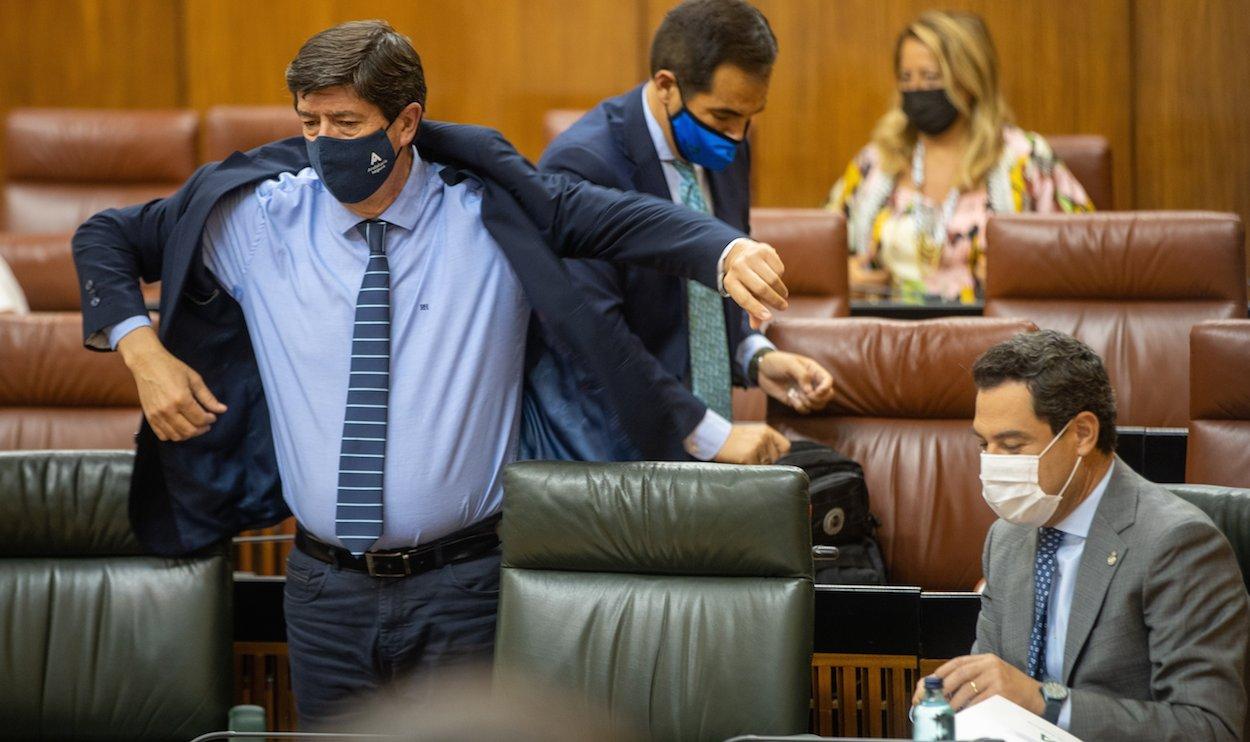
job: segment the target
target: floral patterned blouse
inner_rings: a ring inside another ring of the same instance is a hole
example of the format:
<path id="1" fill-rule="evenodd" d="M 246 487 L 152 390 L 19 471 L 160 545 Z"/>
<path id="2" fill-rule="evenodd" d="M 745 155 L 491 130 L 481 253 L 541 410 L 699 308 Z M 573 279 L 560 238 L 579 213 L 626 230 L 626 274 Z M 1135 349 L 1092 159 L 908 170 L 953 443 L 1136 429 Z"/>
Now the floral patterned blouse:
<path id="1" fill-rule="evenodd" d="M 1031 212 L 1088 212 L 1094 208 L 1082 185 L 1056 157 L 1042 136 L 1011 126 L 1005 128 L 1003 154 L 978 189 L 960 192 L 950 203 L 940 204 L 921 196 L 897 177 L 880 171 L 878 150 L 870 143 L 853 159 L 832 190 L 827 208 L 846 214 L 850 249 L 853 255 L 866 256 L 871 264 L 889 270 L 895 293 L 904 297 L 936 296 L 946 300 L 970 301 L 982 292 L 975 268 L 986 250 L 985 225 L 990 213 Z M 924 224 L 938 214 L 945 216 L 945 242 L 923 239 Z"/>

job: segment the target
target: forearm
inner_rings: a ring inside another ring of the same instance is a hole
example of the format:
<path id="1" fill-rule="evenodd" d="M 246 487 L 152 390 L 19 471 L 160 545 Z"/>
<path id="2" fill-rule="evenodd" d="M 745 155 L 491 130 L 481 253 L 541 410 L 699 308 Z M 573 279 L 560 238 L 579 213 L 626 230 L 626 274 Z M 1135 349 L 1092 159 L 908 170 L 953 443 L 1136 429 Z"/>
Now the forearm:
<path id="1" fill-rule="evenodd" d="M 546 175 L 549 185 L 558 192 L 556 209 L 550 226 L 553 243 L 567 257 L 594 257 L 620 263 L 634 264 L 693 279 L 720 291 L 719 263 L 728 245 L 746 235 L 711 217 L 648 195 L 602 188 L 586 182 L 576 182 L 554 175 Z"/>
<path id="2" fill-rule="evenodd" d="M 105 330 L 132 317 L 146 315 L 146 306 L 140 287 L 141 279 L 154 280 L 159 277 L 159 270 L 146 266 L 143 253 L 136 243 L 136 230 L 127 226 L 144 218 L 144 207 L 129 207 L 102 212 L 92 217 L 77 230 L 72 240 L 73 254 L 78 276 L 83 315 L 85 343 L 92 349 L 107 350 L 109 345 Z"/>

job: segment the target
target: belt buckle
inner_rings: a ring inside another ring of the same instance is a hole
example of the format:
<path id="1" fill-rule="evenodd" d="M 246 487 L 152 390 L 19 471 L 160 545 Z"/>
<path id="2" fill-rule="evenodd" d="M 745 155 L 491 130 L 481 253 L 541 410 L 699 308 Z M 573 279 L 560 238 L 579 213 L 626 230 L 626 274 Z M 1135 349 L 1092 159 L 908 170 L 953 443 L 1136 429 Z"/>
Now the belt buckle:
<path id="1" fill-rule="evenodd" d="M 398 578 L 406 577 L 411 574 L 411 570 L 408 553 L 396 551 L 390 552 L 364 552 L 368 575 L 375 577 Z M 397 571 L 386 567 L 386 563 L 381 561 L 374 561 L 380 558 L 391 558 L 400 557 L 402 561 L 402 569 Z"/>

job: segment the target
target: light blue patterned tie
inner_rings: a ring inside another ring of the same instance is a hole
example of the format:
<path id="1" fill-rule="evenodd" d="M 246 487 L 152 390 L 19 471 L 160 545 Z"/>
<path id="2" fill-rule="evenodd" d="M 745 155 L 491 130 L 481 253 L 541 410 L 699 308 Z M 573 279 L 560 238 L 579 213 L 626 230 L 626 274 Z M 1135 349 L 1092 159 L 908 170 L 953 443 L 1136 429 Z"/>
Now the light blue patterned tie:
<path id="1" fill-rule="evenodd" d="M 1035 559 L 1033 624 L 1029 639 L 1027 672 L 1030 677 L 1041 680 L 1045 670 L 1046 641 L 1049 603 L 1056 567 L 1056 553 L 1063 540 L 1063 532 L 1053 528 L 1041 527 L 1038 531 L 1038 541 Z"/>
<path id="2" fill-rule="evenodd" d="M 369 245 L 369 257 L 357 301 L 351 354 L 349 384 L 340 456 L 335 534 L 352 554 L 360 556 L 381 537 L 383 521 L 383 478 L 386 449 L 390 356 L 390 277 L 384 242 L 387 223 L 378 219 L 361 223 L 358 227 Z"/>
<path id="3" fill-rule="evenodd" d="M 728 420 L 732 418 L 731 382 L 728 346 L 722 297 L 715 291 L 691 279 L 687 288 L 688 330 L 692 392 L 712 410 Z M 681 202 L 687 207 L 706 214 L 710 212 L 693 168 L 689 163 L 674 160 L 673 164 L 681 177 L 679 193 Z"/>

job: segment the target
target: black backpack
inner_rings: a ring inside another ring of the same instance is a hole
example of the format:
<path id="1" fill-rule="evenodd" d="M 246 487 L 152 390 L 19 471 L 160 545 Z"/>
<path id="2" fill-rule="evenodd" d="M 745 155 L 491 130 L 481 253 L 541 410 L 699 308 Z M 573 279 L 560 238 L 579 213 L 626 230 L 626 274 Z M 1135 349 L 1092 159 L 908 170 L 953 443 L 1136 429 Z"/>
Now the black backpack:
<path id="1" fill-rule="evenodd" d="M 869 497 L 861 465 L 825 445 L 808 441 L 795 441 L 789 453 L 777 460 L 775 464 L 794 466 L 805 471 L 810 479 L 811 522 L 816 582 L 822 584 L 857 584 L 886 585 L 886 574 L 879 547 L 872 535 L 878 522 L 869 512 Z"/>

